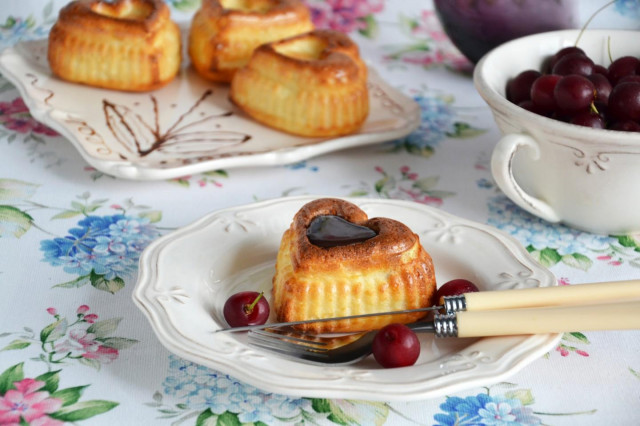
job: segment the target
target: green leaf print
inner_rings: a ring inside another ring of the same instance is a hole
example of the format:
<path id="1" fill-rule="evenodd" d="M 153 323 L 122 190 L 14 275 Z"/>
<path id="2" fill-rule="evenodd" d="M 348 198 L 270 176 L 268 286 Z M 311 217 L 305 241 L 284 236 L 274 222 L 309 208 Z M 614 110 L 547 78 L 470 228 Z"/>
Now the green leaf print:
<path id="1" fill-rule="evenodd" d="M 225 411 L 225 412 L 221 414 L 218 416 L 216 425 L 219 426 L 241 426 L 242 424 L 239 419 L 237 414 L 233 413 L 228 412 L 230 411 Z"/>
<path id="2" fill-rule="evenodd" d="M 567 265 L 581 270 L 586 271 L 591 267 L 593 262 L 586 256 L 579 253 L 575 253 L 562 256 L 561 262 Z"/>
<path id="3" fill-rule="evenodd" d="M 14 388 L 14 382 L 22 381 L 24 377 L 23 367 L 23 363 L 20 363 L 10 367 L 1 374 L 0 375 L 0 396 L 3 396 L 7 390 Z"/>
<path id="4" fill-rule="evenodd" d="M 59 399 L 63 402 L 62 407 L 77 403 L 81 397 L 84 390 L 89 385 L 83 385 L 85 386 L 80 386 L 63 389 L 51 393 L 51 397 Z"/>
<path id="5" fill-rule="evenodd" d="M 109 337 L 111 338 L 97 339 L 102 342 L 102 346 L 120 350 L 126 349 L 139 342 L 137 340 L 119 337 Z"/>
<path id="6" fill-rule="evenodd" d="M 357 31 L 362 35 L 370 39 L 375 37 L 378 33 L 379 26 L 373 15 L 368 15 L 361 19 L 365 24 L 365 27 Z"/>
<path id="7" fill-rule="evenodd" d="M 27 213 L 9 205 L 0 205 L 0 237 L 8 233 L 13 235 L 14 237 L 19 238 L 23 235 L 30 229 L 34 219 Z"/>
<path id="8" fill-rule="evenodd" d="M 90 275 L 85 275 L 77 278 L 73 280 L 55 285 L 53 288 L 59 287 L 60 288 L 78 288 L 83 286 L 89 283 L 90 281 Z"/>
<path id="9" fill-rule="evenodd" d="M 583 333 L 579 332 L 571 332 L 567 333 L 564 333 L 562 339 L 563 341 L 570 342 L 589 344 L 590 343 L 588 339 Z"/>
<path id="10" fill-rule="evenodd" d="M 44 7 L 43 12 L 43 18 L 45 18 L 45 19 L 51 15 L 53 11 L 53 1 L 51 1 Z"/>
<path id="11" fill-rule="evenodd" d="M 115 332 L 122 318 L 113 318 L 105 320 L 96 322 L 87 328 L 87 333 L 93 333 L 98 339 L 102 339 Z"/>
<path id="12" fill-rule="evenodd" d="M 374 186 L 376 192 L 380 194 L 388 197 L 389 189 L 393 189 L 396 185 L 395 177 L 387 175 L 375 182 Z"/>
<path id="13" fill-rule="evenodd" d="M 65 210 L 53 216 L 52 219 L 66 219 L 81 215 L 82 213 L 83 212 L 72 210 Z"/>
<path id="14" fill-rule="evenodd" d="M 413 187 L 414 187 L 421 190 L 422 191 L 427 192 L 431 190 L 437 186 L 439 180 L 439 176 L 429 176 L 431 177 L 427 177 L 419 179 L 414 182 Z"/>
<path id="15" fill-rule="evenodd" d="M 160 211 L 148 211 L 146 212 L 141 212 L 138 216 L 142 218 L 148 218 L 151 223 L 156 223 L 161 221 L 162 217 L 162 212 Z"/>
<path id="16" fill-rule="evenodd" d="M 34 378 L 39 381 L 42 381 L 46 384 L 39 390 L 49 392 L 50 394 L 55 392 L 58 388 L 59 384 L 59 372 L 62 370 L 52 371 L 48 372 Z"/>
<path id="17" fill-rule="evenodd" d="M 16 350 L 23 349 L 29 346 L 30 346 L 31 342 L 21 339 L 16 339 L 11 342 L 6 346 L 0 350 L 1 351 L 12 350 Z"/>
<path id="18" fill-rule="evenodd" d="M 312 408 L 319 413 L 329 413 L 327 419 L 334 423 L 346 426 L 349 425 L 372 424 L 382 424 L 386 421 L 389 411 L 387 404 L 378 402 L 355 400 L 339 400 L 317 399 L 312 400 Z"/>
<path id="19" fill-rule="evenodd" d="M 407 141 L 402 144 L 402 146 L 407 152 L 411 154 L 419 156 L 425 158 L 431 157 L 434 153 L 433 147 L 429 146 L 421 146 L 417 144 L 412 144 Z"/>
<path id="20" fill-rule="evenodd" d="M 13 179 L 0 179 L 0 200 L 12 202 L 14 201 L 28 199 L 34 194 L 39 185 Z"/>
<path id="21" fill-rule="evenodd" d="M 125 286 L 124 280 L 119 277 L 109 280 L 103 277 L 105 275 L 99 275 L 92 271 L 89 276 L 91 284 L 94 288 L 114 294 Z"/>
<path id="22" fill-rule="evenodd" d="M 171 4 L 176 10 L 188 12 L 196 9 L 200 6 L 201 2 L 201 0 L 171 0 Z"/>
<path id="23" fill-rule="evenodd" d="M 205 176 L 218 177 L 228 177 L 229 175 L 227 171 L 221 169 L 219 170 L 215 170 L 201 173 Z"/>
<path id="24" fill-rule="evenodd" d="M 51 418 L 67 422 L 73 422 L 87 419 L 106 412 L 114 408 L 119 404 L 115 402 L 103 400 L 92 400 L 88 401 L 80 402 L 71 405 L 62 407 L 62 408 L 54 413 L 49 414 Z"/>
<path id="25" fill-rule="evenodd" d="M 532 393 L 530 389 L 519 389 L 512 391 L 507 391 L 504 396 L 509 399 L 516 399 L 520 401 L 524 406 L 534 404 L 535 400 Z"/>
<path id="26" fill-rule="evenodd" d="M 218 416 L 211 411 L 212 410 L 208 409 L 199 414 L 198 418 L 196 420 L 196 426 L 216 426 L 217 424 L 217 420 Z"/>
<path id="27" fill-rule="evenodd" d="M 79 361 L 80 364 L 93 368 L 98 371 L 100 370 L 101 366 L 100 362 L 98 360 L 86 358 L 82 357 Z"/>
<path id="28" fill-rule="evenodd" d="M 553 266 L 557 264 L 562 258 L 559 253 L 555 249 L 547 248 L 540 250 L 536 250 L 531 247 L 532 251 L 528 249 L 531 256 L 535 259 L 542 265 L 548 268 Z"/>
<path id="29" fill-rule="evenodd" d="M 322 413 L 329 413 L 331 410 L 330 404 L 328 399 L 318 398 L 313 398 L 312 400 L 311 398 L 312 407 L 315 412 Z"/>
<path id="30" fill-rule="evenodd" d="M 17 21 L 14 17 L 10 16 L 8 17 L 7 17 L 4 24 L 0 25 L 0 28 L 7 30 L 13 28 L 17 22 Z"/>
<path id="31" fill-rule="evenodd" d="M 473 138 L 485 133 L 486 133 L 486 130 L 475 128 L 470 125 L 470 124 L 462 122 L 454 122 L 454 128 L 453 132 L 447 132 L 447 136 L 454 138 Z"/>
<path id="32" fill-rule="evenodd" d="M 40 339 L 42 343 L 45 343 L 57 340 L 65 335 L 67 330 L 68 324 L 66 319 L 63 318 L 51 324 L 50 324 L 41 330 L 40 335 Z"/>
<path id="33" fill-rule="evenodd" d="M 640 248 L 637 241 L 636 241 L 634 237 L 627 235 L 623 235 L 625 236 L 617 236 L 615 237 L 618 241 L 621 246 L 630 248 L 634 248 L 638 251 L 640 251 Z"/>

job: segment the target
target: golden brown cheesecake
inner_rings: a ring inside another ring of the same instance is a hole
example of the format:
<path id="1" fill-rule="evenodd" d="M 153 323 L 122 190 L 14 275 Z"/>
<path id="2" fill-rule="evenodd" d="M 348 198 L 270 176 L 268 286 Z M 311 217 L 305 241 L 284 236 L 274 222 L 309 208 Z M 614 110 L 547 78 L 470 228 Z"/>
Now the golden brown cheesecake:
<path id="1" fill-rule="evenodd" d="M 104 88 L 128 91 L 146 91 L 156 89 L 170 82 L 179 71 L 181 60 L 181 38 L 178 26 L 171 20 L 169 7 L 161 0 L 118 0 L 111 2 L 96 0 L 76 0 L 62 8 L 49 36 L 48 57 L 50 68 L 55 75 L 65 80 Z"/>
<path id="2" fill-rule="evenodd" d="M 230 99 L 249 116 L 265 125 L 294 134 L 311 137 L 331 137 L 353 133 L 361 127 L 369 114 L 369 100 L 367 84 L 367 67 L 361 59 L 357 45 L 347 36 L 339 32 L 328 30 L 316 30 L 311 32 L 263 45 L 256 49 L 247 66 L 238 71 L 232 82 L 230 94 Z"/>
<path id="3" fill-rule="evenodd" d="M 421 244 L 418 236 L 402 223 L 388 218 L 369 218 L 358 206 L 344 200 L 329 198 L 322 198 L 304 205 L 296 214 L 290 227 L 283 235 L 277 257 L 275 274 L 273 278 L 272 303 L 278 321 L 294 321 L 418 308 L 431 306 L 436 287 L 434 270 L 431 258 Z M 345 244 L 323 246 L 316 242 L 308 232 L 315 220 L 336 216 L 362 228 L 367 228 L 374 233 L 367 238 Z M 398 315 L 373 317 L 311 324 L 299 326 L 303 330 L 318 333 L 355 331 L 377 329 L 394 322 L 409 323 L 424 317 L 424 312 Z"/>
<path id="4" fill-rule="evenodd" d="M 198 73 L 208 79 L 220 82 L 230 82 L 236 70 L 247 63 L 254 49 L 262 44 L 313 30 L 310 11 L 301 0 L 203 0 L 201 7 L 193 17 L 190 30 L 188 51 L 192 64 Z"/>

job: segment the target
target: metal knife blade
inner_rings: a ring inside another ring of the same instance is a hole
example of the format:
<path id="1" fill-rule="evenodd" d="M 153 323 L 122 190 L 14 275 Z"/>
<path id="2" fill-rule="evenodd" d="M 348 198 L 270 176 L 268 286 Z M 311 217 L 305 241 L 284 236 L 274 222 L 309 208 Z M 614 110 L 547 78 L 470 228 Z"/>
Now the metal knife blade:
<path id="1" fill-rule="evenodd" d="M 214 333 L 223 332 L 231 332 L 257 330 L 268 328 L 277 328 L 315 323 L 364 318 L 377 316 L 405 314 L 440 310 L 443 306 L 431 306 L 428 307 L 404 310 L 362 314 L 356 315 L 327 318 L 305 320 L 289 322 L 268 323 L 257 325 L 252 325 L 236 327 L 223 328 L 214 331 Z"/>

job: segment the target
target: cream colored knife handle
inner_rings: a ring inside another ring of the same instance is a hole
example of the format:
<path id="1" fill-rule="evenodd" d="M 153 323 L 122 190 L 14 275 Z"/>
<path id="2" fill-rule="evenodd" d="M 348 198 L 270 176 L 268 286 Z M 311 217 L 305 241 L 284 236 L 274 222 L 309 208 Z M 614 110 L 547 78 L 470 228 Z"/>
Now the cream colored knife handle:
<path id="1" fill-rule="evenodd" d="M 627 281 L 607 282 L 589 284 L 578 284 L 566 286 L 543 287 L 470 293 L 465 294 L 466 310 L 471 311 L 520 308 L 542 306 L 577 305 L 626 301 L 640 298 L 640 280 L 631 280 Z"/>
<path id="2" fill-rule="evenodd" d="M 455 315 L 457 323 L 457 337 L 470 337 L 508 335 L 554 333 L 577 331 L 612 330 L 640 329 L 640 301 L 582 306 L 572 306 L 533 308 L 468 312 L 460 312 Z"/>

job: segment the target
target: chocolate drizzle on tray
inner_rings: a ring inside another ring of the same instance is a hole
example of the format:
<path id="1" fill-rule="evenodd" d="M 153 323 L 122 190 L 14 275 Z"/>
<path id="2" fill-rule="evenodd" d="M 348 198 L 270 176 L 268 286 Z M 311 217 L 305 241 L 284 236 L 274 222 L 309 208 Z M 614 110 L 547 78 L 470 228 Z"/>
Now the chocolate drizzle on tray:
<path id="1" fill-rule="evenodd" d="M 241 132 L 220 130 L 218 125 L 210 122 L 217 119 L 223 119 L 232 115 L 231 110 L 216 114 L 209 114 L 199 111 L 199 115 L 194 113 L 202 104 L 204 100 L 212 94 L 213 90 L 208 90 L 165 131 L 161 130 L 159 106 L 155 96 L 149 95 L 152 105 L 153 123 L 148 123 L 141 115 L 125 105 L 119 105 L 103 98 L 103 109 L 107 126 L 117 141 L 130 152 L 137 153 L 141 158 L 155 152 L 161 152 L 171 154 L 206 155 L 221 148 L 244 143 L 251 139 L 250 135 Z M 137 101 L 133 106 L 140 107 Z"/>

